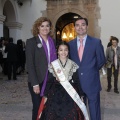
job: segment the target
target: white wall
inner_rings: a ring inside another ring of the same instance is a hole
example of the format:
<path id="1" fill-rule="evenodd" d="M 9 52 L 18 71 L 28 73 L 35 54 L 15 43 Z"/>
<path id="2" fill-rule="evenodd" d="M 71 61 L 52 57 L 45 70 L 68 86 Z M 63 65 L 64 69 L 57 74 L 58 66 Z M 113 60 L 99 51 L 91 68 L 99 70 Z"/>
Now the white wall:
<path id="1" fill-rule="evenodd" d="M 106 47 L 109 41 L 110 36 L 115 36 L 119 38 L 120 40 L 120 31 L 119 27 L 120 21 L 120 13 L 119 15 L 120 7 L 120 0 L 99 0 L 100 13 L 101 17 L 99 20 L 99 25 L 101 28 L 101 38 L 105 51 L 106 49 Z M 42 16 L 41 10 L 42 11 L 46 10 L 47 6 L 45 5 L 47 4 L 45 0 L 32 0 L 32 3 L 31 3 L 28 1 L 24 2 L 23 6 L 19 8 L 20 12 L 20 21 L 23 25 L 22 30 L 22 37 L 24 41 L 32 36 L 31 32 L 32 26 L 34 22 L 38 17 Z M 120 46 L 120 43 L 119 44 Z"/>
<path id="2" fill-rule="evenodd" d="M 99 25 L 101 28 L 101 38 L 103 45 L 106 51 L 107 42 L 108 43 L 109 41 L 110 36 L 115 36 L 119 38 L 120 40 L 120 16 L 119 11 L 120 13 L 120 0 L 99 0 L 100 13 L 101 17 L 99 20 Z M 24 41 L 29 38 L 32 37 L 31 30 L 34 22 L 38 17 L 42 16 L 42 11 L 46 10 L 47 6 L 47 2 L 44 0 L 30 0 L 32 1 L 31 4 L 29 0 L 26 0 L 23 5 L 24 6 L 19 6 L 18 10 L 19 16 L 19 22 L 23 24 L 21 32 L 21 37 L 23 40 Z M 0 24 L 0 30 L 2 35 L 2 30 L 1 32 L 2 27 Z M 0 11 L 1 13 L 1 9 Z M 120 46 L 120 43 L 119 44 Z"/>
<path id="3" fill-rule="evenodd" d="M 21 36 L 24 42 L 25 40 L 31 37 L 32 37 L 31 31 L 34 21 L 38 18 L 42 16 L 41 10 L 42 11 L 46 10 L 46 1 L 44 0 L 32 0 L 31 4 L 30 1 L 28 1 L 24 2 L 23 6 L 22 6 L 19 8 L 20 12 L 20 19 L 21 19 L 20 21 L 23 25 L 22 29 L 21 33 L 22 31 L 22 36 Z"/>
<path id="4" fill-rule="evenodd" d="M 110 36 L 116 36 L 120 41 L 120 12 L 119 14 L 120 10 L 120 0 L 99 0 L 99 4 L 100 8 L 101 19 L 99 21 L 99 25 L 101 28 L 101 38 L 105 51 L 106 49 L 106 47 L 109 41 Z M 120 43 L 119 44 L 120 46 Z"/>

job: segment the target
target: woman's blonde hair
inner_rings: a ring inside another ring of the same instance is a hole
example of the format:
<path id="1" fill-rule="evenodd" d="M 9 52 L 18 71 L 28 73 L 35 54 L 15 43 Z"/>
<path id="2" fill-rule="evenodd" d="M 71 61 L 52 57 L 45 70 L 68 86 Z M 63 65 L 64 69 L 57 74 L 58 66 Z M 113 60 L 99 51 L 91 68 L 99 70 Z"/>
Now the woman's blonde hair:
<path id="1" fill-rule="evenodd" d="M 41 17 L 39 18 L 34 22 L 32 32 L 33 36 L 37 36 L 39 33 L 39 29 L 38 28 L 42 23 L 47 21 L 48 22 L 50 26 L 50 31 L 52 28 L 52 24 L 50 20 L 51 19 L 49 19 L 46 17 Z M 49 34 L 50 34 L 50 33 L 49 32 Z"/>

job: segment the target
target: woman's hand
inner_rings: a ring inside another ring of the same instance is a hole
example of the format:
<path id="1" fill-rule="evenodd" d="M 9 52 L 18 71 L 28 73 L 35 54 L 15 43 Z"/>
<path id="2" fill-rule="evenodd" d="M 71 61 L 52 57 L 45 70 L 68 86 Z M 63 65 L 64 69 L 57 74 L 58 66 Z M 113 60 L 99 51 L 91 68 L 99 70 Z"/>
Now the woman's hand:
<path id="1" fill-rule="evenodd" d="M 36 93 L 34 94 L 39 94 L 40 93 L 40 89 L 39 85 L 35 85 L 37 86 L 33 86 L 33 91 Z"/>

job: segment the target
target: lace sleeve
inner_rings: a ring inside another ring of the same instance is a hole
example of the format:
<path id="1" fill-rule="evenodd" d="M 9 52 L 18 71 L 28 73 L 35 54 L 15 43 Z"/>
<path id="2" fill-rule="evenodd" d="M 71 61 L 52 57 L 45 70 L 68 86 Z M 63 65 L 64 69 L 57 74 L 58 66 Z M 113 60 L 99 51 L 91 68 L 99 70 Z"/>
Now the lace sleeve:
<path id="1" fill-rule="evenodd" d="M 56 77 L 54 70 L 51 64 L 48 68 L 49 72 L 52 73 L 53 76 Z"/>
<path id="2" fill-rule="evenodd" d="M 72 79 L 73 73 L 75 73 L 79 67 L 75 62 L 72 62 L 72 66 L 69 73 L 68 78 L 70 81 Z"/>

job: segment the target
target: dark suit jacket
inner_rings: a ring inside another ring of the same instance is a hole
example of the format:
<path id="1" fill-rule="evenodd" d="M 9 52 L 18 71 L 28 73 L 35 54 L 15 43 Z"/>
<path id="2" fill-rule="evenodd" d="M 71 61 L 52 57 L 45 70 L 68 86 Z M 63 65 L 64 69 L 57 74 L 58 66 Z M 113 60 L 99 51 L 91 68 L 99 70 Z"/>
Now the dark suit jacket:
<path id="1" fill-rule="evenodd" d="M 10 62 L 17 62 L 18 58 L 18 52 L 17 45 L 13 43 L 10 43 L 6 46 L 5 51 L 7 54 L 7 61 Z"/>
<path id="2" fill-rule="evenodd" d="M 26 43 L 26 61 L 27 65 L 28 77 L 28 82 L 30 82 L 32 86 L 37 85 L 42 83 L 45 77 L 46 72 L 48 67 L 48 64 L 45 52 L 43 46 L 40 47 L 39 44 L 42 44 L 39 38 L 40 37 L 35 37 L 28 39 Z"/>
<path id="3" fill-rule="evenodd" d="M 77 42 L 77 38 L 76 38 L 73 40 L 69 42 L 70 48 L 70 58 L 79 65 L 79 71 L 78 69 L 79 77 L 80 81 L 83 92 L 85 92 L 88 96 L 88 94 L 90 95 L 94 93 L 99 92 L 101 90 L 101 86 L 100 81 L 99 71 L 104 64 L 105 62 L 105 57 L 103 47 L 100 40 L 89 36 L 88 35 L 86 41 L 85 45 L 83 55 L 81 63 L 78 56 Z"/>

